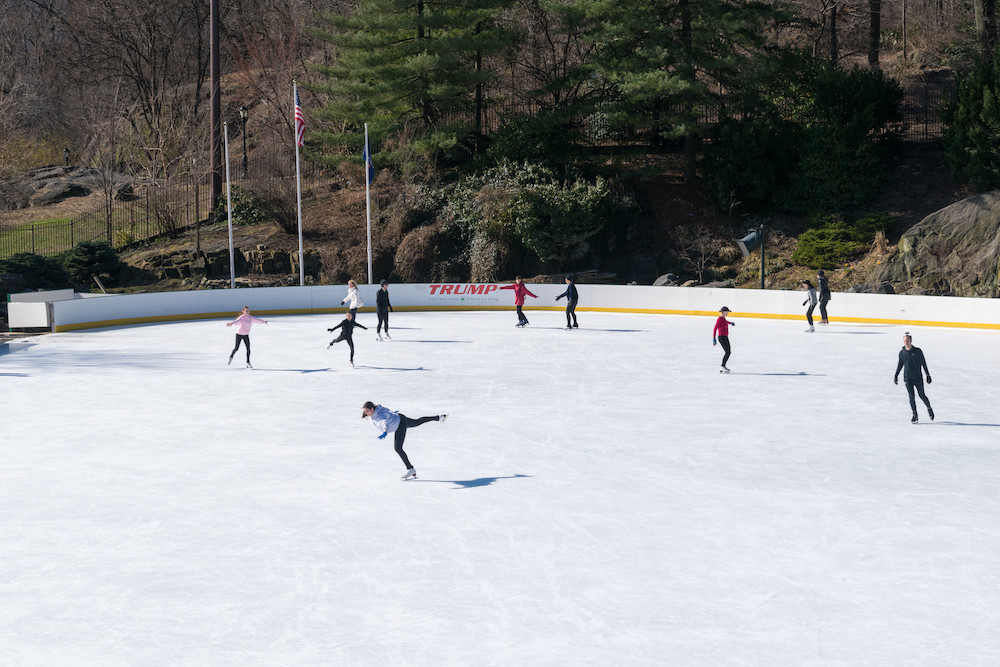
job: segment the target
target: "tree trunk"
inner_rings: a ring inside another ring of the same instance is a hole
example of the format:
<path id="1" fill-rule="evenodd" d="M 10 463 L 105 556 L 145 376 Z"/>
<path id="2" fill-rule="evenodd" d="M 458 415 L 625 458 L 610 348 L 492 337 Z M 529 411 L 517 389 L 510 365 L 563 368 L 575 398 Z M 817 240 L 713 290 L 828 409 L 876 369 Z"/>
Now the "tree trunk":
<path id="1" fill-rule="evenodd" d="M 684 140 L 685 163 L 684 170 L 684 177 L 685 183 L 694 183 L 696 176 L 696 160 L 697 142 L 693 102 L 692 97 L 694 92 L 690 91 L 685 94 L 683 115 L 686 129 Z M 693 50 L 692 16 L 689 0 L 680 0 L 681 34 L 682 48 L 685 60 L 683 67 L 684 76 L 692 85 L 696 85 Z"/>
<path id="2" fill-rule="evenodd" d="M 839 51 L 837 36 L 837 3 L 835 2 L 831 5 L 830 18 L 830 56 L 831 62 L 835 63 L 838 61 Z"/>
<path id="3" fill-rule="evenodd" d="M 868 51 L 868 59 L 869 67 L 874 70 L 880 69 L 879 61 L 880 49 L 881 13 L 881 0 L 869 0 L 870 18 L 869 40 Z"/>

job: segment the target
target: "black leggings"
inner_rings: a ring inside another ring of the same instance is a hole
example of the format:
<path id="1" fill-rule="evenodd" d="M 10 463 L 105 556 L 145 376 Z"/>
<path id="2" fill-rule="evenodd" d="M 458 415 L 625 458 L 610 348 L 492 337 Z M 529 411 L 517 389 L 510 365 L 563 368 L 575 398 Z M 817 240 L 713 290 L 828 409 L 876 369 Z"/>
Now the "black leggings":
<path id="1" fill-rule="evenodd" d="M 346 335 L 342 332 L 339 336 L 330 343 L 331 345 L 337 342 L 343 341 L 347 342 L 350 349 L 350 361 L 353 362 L 354 352 L 354 346 L 352 338 L 353 333 L 350 335 Z"/>
<path id="2" fill-rule="evenodd" d="M 430 421 L 440 421 L 440 416 L 427 416 L 416 419 L 409 418 L 402 414 L 399 415 L 400 421 L 394 435 L 395 451 L 400 457 L 408 470 L 413 468 L 406 454 L 403 449 L 403 443 L 405 439 L 407 427 L 415 427 Z"/>
<path id="3" fill-rule="evenodd" d="M 574 326 L 578 327 L 575 311 L 577 304 L 577 300 L 570 300 L 567 304 L 566 309 L 567 327 Z"/>
<path id="4" fill-rule="evenodd" d="M 240 346 L 241 342 L 245 343 L 247 364 L 250 362 L 250 340 L 249 335 L 236 334 L 235 345 L 230 355 L 230 360 L 235 354 Z"/>
<path id="5" fill-rule="evenodd" d="M 377 330 L 377 334 L 380 333 L 384 323 L 385 331 L 388 335 L 389 326 L 388 325 L 388 310 L 383 310 L 377 310 L 378 321 Z"/>
<path id="6" fill-rule="evenodd" d="M 809 325 L 813 327 L 813 319 L 812 314 L 815 308 L 815 304 L 811 304 L 807 310 L 806 313 L 807 320 Z"/>
<path id="7" fill-rule="evenodd" d="M 910 406 L 913 412 L 916 413 L 915 391 L 928 409 L 930 408 L 930 402 L 924 392 L 923 381 L 922 379 L 904 381 L 908 393 Z"/>
<path id="8" fill-rule="evenodd" d="M 520 323 L 528 323 L 528 320 L 522 311 L 522 305 L 516 305 L 516 310 L 518 317 Z"/>
<path id="9" fill-rule="evenodd" d="M 731 348 L 728 337 L 727 335 L 720 335 L 716 338 L 723 348 L 725 352 L 722 361 L 722 366 L 725 367 L 726 363 L 730 357 L 731 353 Z"/>
<path id="10" fill-rule="evenodd" d="M 828 302 L 828 299 L 820 299 L 819 303 L 819 307 L 822 320 L 825 321 L 828 319 L 826 307 L 826 303 Z"/>

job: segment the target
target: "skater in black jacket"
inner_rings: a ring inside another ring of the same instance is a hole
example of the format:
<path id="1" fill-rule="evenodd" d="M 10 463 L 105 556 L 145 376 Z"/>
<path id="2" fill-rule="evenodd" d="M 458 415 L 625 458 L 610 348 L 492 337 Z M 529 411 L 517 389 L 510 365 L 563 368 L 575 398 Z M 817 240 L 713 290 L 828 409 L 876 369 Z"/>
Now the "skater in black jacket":
<path id="1" fill-rule="evenodd" d="M 926 376 L 926 383 L 931 384 L 931 377 L 922 350 L 912 345 L 912 337 L 907 331 L 903 338 L 904 346 L 899 353 L 897 366 L 893 383 L 898 384 L 899 371 L 903 369 L 904 379 L 912 412 L 911 423 L 918 423 L 918 416 L 915 398 L 915 391 L 926 406 L 929 417 L 933 421 L 935 416 L 929 400 L 924 392 L 921 368 Z"/>
<path id="2" fill-rule="evenodd" d="M 385 339 L 390 340 L 388 324 L 388 313 L 393 310 L 389 299 L 388 286 L 387 280 L 382 280 L 380 288 L 377 293 L 376 300 L 376 305 L 378 321 L 377 330 L 377 340 L 382 342 L 381 329 L 384 323 L 385 331 Z"/>
<path id="3" fill-rule="evenodd" d="M 350 350 L 350 365 L 354 368 L 353 356 L 354 358 L 353 330 L 355 326 L 367 330 L 367 328 L 354 321 L 352 312 L 348 311 L 345 315 L 345 319 L 339 324 L 327 330 L 332 332 L 339 328 L 343 329 L 340 335 L 329 343 L 328 348 L 333 346 L 336 342 L 345 341 L 348 343 Z"/>
<path id="4" fill-rule="evenodd" d="M 567 324 L 566 329 L 578 328 L 577 317 L 576 319 L 575 311 L 578 301 L 578 291 L 575 285 L 575 275 L 571 274 L 566 276 L 565 281 L 567 285 L 566 291 L 555 298 L 558 302 L 563 296 L 567 298 L 566 314 Z"/>
<path id="5" fill-rule="evenodd" d="M 819 308 L 821 316 L 820 324 L 828 324 L 828 317 L 826 308 L 826 304 L 831 300 L 831 293 L 829 287 L 828 281 L 823 270 L 819 269 L 817 272 L 819 299 Z"/>

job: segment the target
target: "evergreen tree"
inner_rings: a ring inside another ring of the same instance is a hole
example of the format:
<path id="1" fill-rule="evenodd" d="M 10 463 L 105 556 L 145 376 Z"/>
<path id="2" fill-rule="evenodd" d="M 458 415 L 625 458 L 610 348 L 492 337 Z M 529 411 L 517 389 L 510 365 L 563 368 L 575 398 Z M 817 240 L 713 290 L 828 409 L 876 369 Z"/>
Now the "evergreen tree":
<path id="1" fill-rule="evenodd" d="M 325 144 L 359 153 L 362 125 L 367 122 L 375 144 L 393 138 L 378 155 L 384 160 L 403 161 L 410 152 L 436 158 L 466 139 L 474 143 L 481 131 L 483 107 L 483 86 L 494 76 L 483 63 L 510 43 L 510 36 L 496 23 L 499 14 L 512 0 L 462 0 L 454 4 L 432 0 L 361 0 L 352 16 L 324 15 L 327 28 L 314 34 L 337 47 L 333 64 L 316 67 L 328 81 L 318 88 L 330 94 L 327 106 L 317 114 L 327 121 L 327 127 L 316 134 Z"/>
<path id="2" fill-rule="evenodd" d="M 788 18 L 774 3 L 732 0 L 590 0 L 589 9 L 594 25 L 590 35 L 597 45 L 596 73 L 615 87 L 617 94 L 609 103 L 619 110 L 619 117 L 651 133 L 654 143 L 665 146 L 679 139 L 684 141 L 687 180 L 694 178 L 696 142 L 701 129 L 699 120 L 723 93 L 730 93 L 748 84 L 748 63 L 769 53 L 767 35 L 773 34 L 773 26 Z M 608 112 L 609 102 L 605 101 L 602 111 Z"/>

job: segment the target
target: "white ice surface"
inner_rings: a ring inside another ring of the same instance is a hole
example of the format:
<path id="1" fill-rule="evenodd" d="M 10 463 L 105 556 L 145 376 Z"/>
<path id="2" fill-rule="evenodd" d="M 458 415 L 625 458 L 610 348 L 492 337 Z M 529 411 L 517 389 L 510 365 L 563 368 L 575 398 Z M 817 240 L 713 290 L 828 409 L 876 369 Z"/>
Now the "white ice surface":
<path id="1" fill-rule="evenodd" d="M 50 335 L 12 344 L 0 358 L 0 664 L 17 665 L 1000 665 L 1000 427 L 996 332 L 914 329 L 935 381 L 927 387 L 938 421 L 911 425 L 905 390 L 891 382 L 904 327 L 832 325 L 805 335 L 803 323 L 733 318 L 731 376 L 717 373 L 722 349 L 711 345 L 712 318 L 580 313 L 581 331 L 563 332 L 561 312 L 528 312 L 532 326 L 516 330 L 513 312 L 393 313 L 392 342 L 374 342 L 374 315 L 361 314 L 354 370 L 343 344 L 326 350 L 332 317 L 279 317 L 252 329 L 254 371 L 226 363 L 234 333 L 217 320 Z M 414 417 L 447 412 L 449 419 L 410 430 L 405 444 L 420 479 L 401 483 L 403 464 L 360 413 L 367 399 Z"/>

